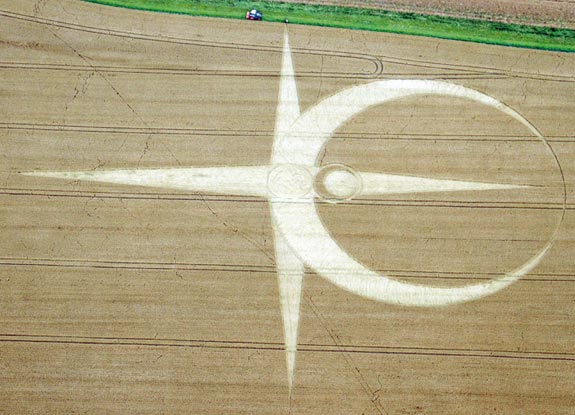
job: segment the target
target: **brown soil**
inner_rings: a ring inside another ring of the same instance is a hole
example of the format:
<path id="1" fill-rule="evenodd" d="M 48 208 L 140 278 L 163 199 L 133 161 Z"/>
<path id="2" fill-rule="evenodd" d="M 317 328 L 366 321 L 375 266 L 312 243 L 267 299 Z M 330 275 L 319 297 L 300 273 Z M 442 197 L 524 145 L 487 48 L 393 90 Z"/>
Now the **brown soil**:
<path id="1" fill-rule="evenodd" d="M 575 1 L 569 0 L 483 0 L 478 2 L 471 0 L 393 0 L 389 1 L 377 0 L 313 0 L 309 1 L 295 0 L 280 0 L 284 2 L 303 2 L 313 4 L 323 4 L 369 8 L 398 11 L 479 19 L 535 25 L 575 28 Z"/>

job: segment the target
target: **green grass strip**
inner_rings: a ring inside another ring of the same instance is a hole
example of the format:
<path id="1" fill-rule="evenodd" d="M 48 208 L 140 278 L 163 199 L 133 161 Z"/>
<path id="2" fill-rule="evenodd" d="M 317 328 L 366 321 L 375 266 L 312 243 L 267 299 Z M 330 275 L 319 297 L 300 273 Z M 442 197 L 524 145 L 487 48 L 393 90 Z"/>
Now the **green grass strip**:
<path id="1" fill-rule="evenodd" d="M 427 15 L 360 8 L 263 1 L 232 0 L 83 0 L 88 2 L 133 9 L 201 16 L 244 19 L 246 11 L 255 8 L 263 12 L 264 21 L 283 22 L 287 17 L 291 24 L 300 24 L 396 33 L 508 46 L 568 52 L 575 52 L 575 30 L 548 27 L 492 22 L 478 20 Z"/>

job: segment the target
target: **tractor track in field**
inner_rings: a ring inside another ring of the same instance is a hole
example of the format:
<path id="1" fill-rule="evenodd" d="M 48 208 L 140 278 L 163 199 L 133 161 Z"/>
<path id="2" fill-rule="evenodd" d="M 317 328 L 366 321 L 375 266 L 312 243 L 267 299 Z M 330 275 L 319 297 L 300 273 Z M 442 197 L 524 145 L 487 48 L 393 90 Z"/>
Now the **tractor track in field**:
<path id="1" fill-rule="evenodd" d="M 26 334 L 0 333 L 0 343 L 39 343 L 92 346 L 133 347 L 180 348 L 214 349 L 219 350 L 229 349 L 283 352 L 283 344 L 277 342 L 207 339 L 177 339 L 122 337 L 109 337 L 48 334 Z M 452 357 L 501 359 L 560 361 L 575 361 L 575 354 L 566 352 L 501 350 L 481 349 L 449 348 L 409 347 L 393 346 L 341 344 L 314 343 L 300 343 L 299 351 L 305 353 L 342 353 L 388 355 L 433 356 Z"/>
<path id="2" fill-rule="evenodd" d="M 184 45 L 207 47 L 248 51 L 262 51 L 280 54 L 282 50 L 280 46 L 275 47 L 260 45 L 242 45 L 234 43 L 194 40 L 182 38 L 151 36 L 141 33 L 106 29 L 79 24 L 60 21 L 22 14 L 5 11 L 0 11 L 0 16 L 51 26 L 84 32 L 120 37 L 124 38 Z M 371 62 L 374 66 L 372 73 L 331 73 L 331 76 L 359 78 L 363 79 L 376 78 L 383 73 L 383 66 L 380 60 L 373 56 L 355 53 L 308 49 L 302 48 L 294 48 L 292 53 L 319 56 L 329 56 L 339 58 L 357 59 Z M 307 76 L 304 71 L 301 76 Z M 320 75 L 313 72 L 312 75 Z"/>
<path id="3" fill-rule="evenodd" d="M 81 259 L 73 258 L 34 258 L 0 257 L 0 267 L 26 267 L 35 268 L 39 267 L 50 268 L 84 268 L 105 270 L 110 269 L 120 269 L 142 271 L 192 271 L 239 273 L 255 273 L 276 274 L 276 267 L 272 265 L 262 265 L 215 263 L 170 262 L 125 261 L 121 260 L 102 260 L 85 258 Z M 395 277 L 408 279 L 468 281 L 470 273 L 463 271 L 444 271 L 440 270 L 426 271 L 403 269 L 390 269 L 380 268 L 376 271 Z M 574 274 L 550 273 L 530 273 L 521 279 L 518 283 L 530 283 L 553 282 L 574 283 L 575 278 Z M 489 280 L 501 274 L 495 272 L 473 272 L 474 279 L 481 280 Z M 306 275 L 312 276 L 316 274 L 311 270 L 306 270 Z"/>
<path id="4" fill-rule="evenodd" d="M 249 197 L 238 195 L 214 195 L 208 196 L 193 194 L 162 192 L 142 192 L 138 193 L 118 192 L 71 191 L 67 190 L 44 190 L 20 188 L 0 188 L 0 195 L 8 196 L 31 197 L 65 198 L 72 199 L 83 198 L 92 199 L 96 198 L 103 199 L 139 200 L 157 201 L 162 200 L 171 201 L 208 202 L 233 203 L 249 203 L 264 204 L 268 201 L 254 197 Z M 559 211 L 563 210 L 563 203 L 548 202 L 544 203 L 516 202 L 505 201 L 491 202 L 478 202 L 443 200 L 433 200 L 421 199 L 417 200 L 393 199 L 383 200 L 364 198 L 360 198 L 339 203 L 342 206 L 411 207 L 468 209 L 507 209 L 530 210 L 554 210 Z M 575 210 L 575 203 L 570 203 L 566 205 L 566 210 Z M 330 206 L 329 202 L 316 201 L 316 204 Z"/>
<path id="5" fill-rule="evenodd" d="M 371 62 L 375 66 L 371 73 L 345 73 L 322 71 L 298 72 L 298 77 L 304 78 L 308 77 L 315 78 L 323 77 L 328 78 L 374 79 L 422 76 L 421 74 L 397 75 L 384 74 L 384 64 L 389 63 L 429 69 L 460 71 L 454 74 L 425 74 L 433 79 L 494 79 L 508 77 L 536 80 L 570 83 L 575 82 L 575 77 L 549 74 L 542 74 L 513 70 L 498 70 L 485 66 L 449 64 L 441 63 L 428 60 L 419 60 L 382 55 L 376 56 L 355 53 L 323 50 L 300 48 L 293 48 L 294 55 L 298 54 L 364 60 Z M 146 34 L 109 29 L 49 19 L 23 14 L 0 10 L 0 16 L 78 31 L 141 40 L 194 46 L 219 48 L 250 51 L 263 51 L 281 54 L 281 48 L 261 45 L 242 45 L 234 43 L 194 40 L 182 38 L 151 36 Z M 265 76 L 276 77 L 280 75 L 275 71 L 198 71 L 181 69 L 161 68 L 141 68 L 77 65 L 72 66 L 52 64 L 36 64 L 12 62 L 0 62 L 0 68 L 4 69 L 13 68 L 30 69 L 92 71 L 95 67 L 103 72 L 116 73 L 186 75 L 203 76 Z"/>
<path id="6" fill-rule="evenodd" d="M 217 129 L 175 128 L 133 127 L 106 125 L 83 125 L 28 123 L 10 123 L 0 122 L 0 130 L 20 130 L 43 131 L 70 132 L 113 134 L 152 135 L 169 135 L 237 137 L 260 137 L 268 139 L 275 133 L 271 130 L 260 129 L 254 130 L 239 130 L 233 131 Z M 453 142 L 462 141 L 467 142 L 471 141 L 524 142 L 536 143 L 541 141 L 533 136 L 481 134 L 422 134 L 366 133 L 336 132 L 332 139 L 349 140 L 384 140 L 396 141 L 400 140 L 415 141 L 448 141 Z M 545 137 L 549 143 L 575 143 L 573 135 L 549 135 Z"/>
<path id="7" fill-rule="evenodd" d="M 254 77 L 261 78 L 266 77 L 279 78 L 277 71 L 237 71 L 215 70 L 195 70 L 159 68 L 117 67 L 94 65 L 77 65 L 9 62 L 0 62 L 0 69 L 40 70 L 49 71 L 80 72 L 92 72 L 95 70 L 103 73 L 126 74 L 134 75 L 141 74 L 184 76 L 239 77 Z M 455 73 L 451 74 L 439 73 L 411 73 L 407 76 L 398 74 L 381 75 L 376 79 L 403 79 L 416 77 L 420 79 L 453 80 L 506 79 L 509 75 L 495 73 L 491 74 Z M 345 74 L 336 72 L 325 71 L 321 72 L 308 72 L 302 71 L 301 75 L 297 74 L 299 78 L 350 79 L 364 78 L 362 76 Z"/>

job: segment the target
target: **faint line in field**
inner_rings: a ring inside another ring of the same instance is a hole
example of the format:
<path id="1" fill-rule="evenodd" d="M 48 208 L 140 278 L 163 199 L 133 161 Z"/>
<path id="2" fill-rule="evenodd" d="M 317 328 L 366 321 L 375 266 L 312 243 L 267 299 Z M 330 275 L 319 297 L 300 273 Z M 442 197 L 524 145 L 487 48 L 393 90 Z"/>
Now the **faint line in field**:
<path id="1" fill-rule="evenodd" d="M 279 352 L 284 352 L 283 343 L 275 342 L 256 342 L 213 340 L 191 340 L 169 339 L 135 338 L 100 337 L 34 335 L 11 334 L 0 334 L 0 342 L 59 344 L 68 344 L 98 346 L 125 346 L 189 348 L 208 349 L 257 350 Z M 417 348 L 394 346 L 377 346 L 335 345 L 300 343 L 298 352 L 323 353 L 347 353 L 389 355 L 434 356 L 443 357 L 462 357 L 508 359 L 529 360 L 560 361 L 575 362 L 575 354 L 560 352 L 534 352 L 472 349 L 444 349 L 415 347 Z"/>
<path id="2" fill-rule="evenodd" d="M 207 271 L 241 273 L 275 273 L 275 267 L 263 265 L 200 263 L 172 262 L 153 262 L 114 260 L 105 261 L 101 260 L 79 259 L 31 258 L 0 257 L 0 266 L 10 267 L 14 266 L 21 267 L 72 268 L 105 269 L 119 269 L 149 271 Z M 411 279 L 446 280 L 454 280 L 469 281 L 469 272 L 462 271 L 420 270 L 409 270 L 376 268 L 378 272 L 389 274 L 394 277 Z M 575 282 L 575 274 L 563 273 L 531 273 L 518 282 L 519 284 L 524 281 L 533 282 Z M 473 272 L 474 279 L 481 280 L 488 280 L 500 274 L 495 272 Z M 305 274 L 311 276 L 315 276 L 314 272 L 307 270 Z"/>

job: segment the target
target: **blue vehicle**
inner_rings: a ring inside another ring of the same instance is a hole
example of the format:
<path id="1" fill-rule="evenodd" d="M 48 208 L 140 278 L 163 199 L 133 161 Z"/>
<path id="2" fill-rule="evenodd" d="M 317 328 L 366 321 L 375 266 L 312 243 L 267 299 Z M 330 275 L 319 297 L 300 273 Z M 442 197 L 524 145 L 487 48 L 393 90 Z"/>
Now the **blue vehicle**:
<path id="1" fill-rule="evenodd" d="M 245 13 L 247 14 L 246 15 L 245 18 L 247 20 L 256 20 L 261 21 L 262 19 L 262 13 L 256 9 L 253 9 Z"/>

